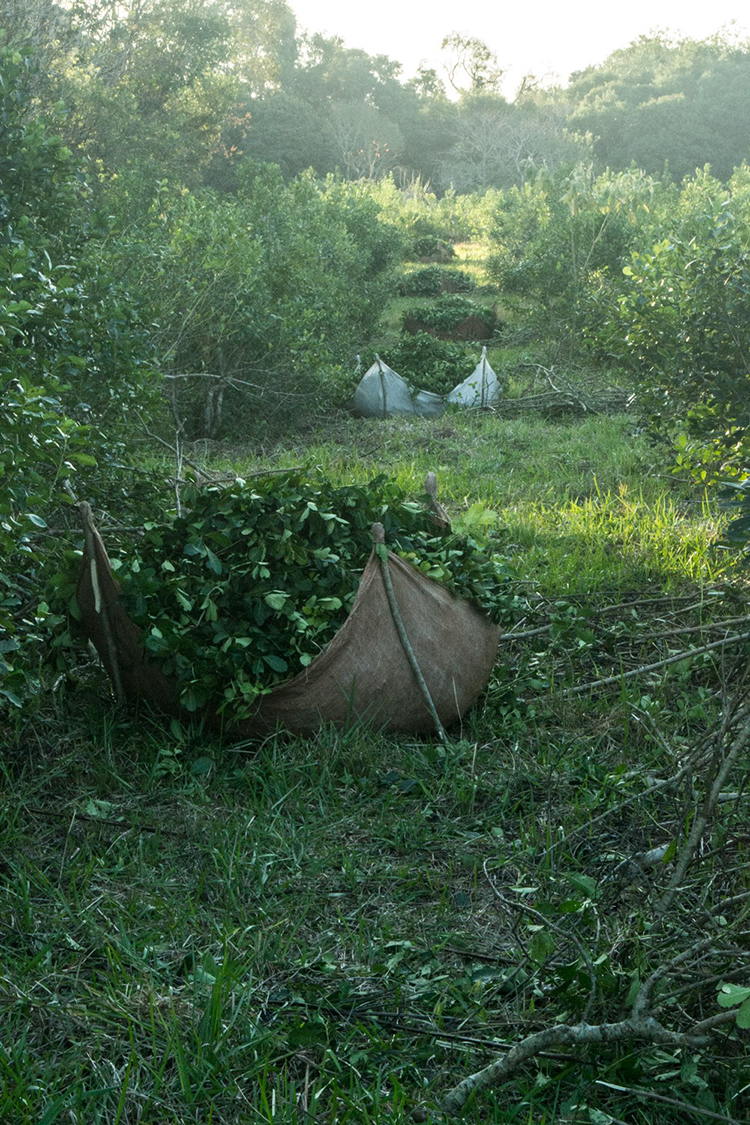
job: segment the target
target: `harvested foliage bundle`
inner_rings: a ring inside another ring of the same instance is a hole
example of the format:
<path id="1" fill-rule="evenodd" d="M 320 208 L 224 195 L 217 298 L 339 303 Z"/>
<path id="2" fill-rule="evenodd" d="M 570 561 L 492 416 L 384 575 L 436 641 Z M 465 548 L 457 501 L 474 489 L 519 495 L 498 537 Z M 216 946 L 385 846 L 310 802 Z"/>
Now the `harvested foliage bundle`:
<path id="1" fill-rule="evenodd" d="M 148 524 L 137 546 L 110 561 L 121 585 L 120 603 L 128 618 L 142 631 L 140 640 L 150 659 L 178 688 L 180 705 L 192 711 L 208 706 L 237 721 L 250 716 L 262 697 L 306 668 L 345 623 L 372 548 L 371 526 L 381 522 L 389 547 L 427 576 L 446 585 L 454 594 L 478 604 L 497 620 L 511 602 L 502 562 L 469 538 L 438 532 L 428 506 L 410 501 L 399 487 L 381 477 L 366 486 L 334 487 L 321 478 L 306 481 L 295 472 L 263 484 L 238 481 L 229 487 L 187 488 L 182 497 L 187 514 L 163 524 Z"/>

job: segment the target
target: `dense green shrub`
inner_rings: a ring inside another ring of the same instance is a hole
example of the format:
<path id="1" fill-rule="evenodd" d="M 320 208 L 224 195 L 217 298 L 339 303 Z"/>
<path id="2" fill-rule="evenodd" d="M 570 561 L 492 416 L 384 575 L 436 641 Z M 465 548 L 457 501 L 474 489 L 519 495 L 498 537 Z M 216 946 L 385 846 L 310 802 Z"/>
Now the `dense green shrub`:
<path id="1" fill-rule="evenodd" d="M 491 189 L 484 193 L 470 193 L 458 194 L 451 187 L 439 196 L 417 177 L 404 187 L 398 187 L 391 176 L 378 181 L 360 185 L 361 189 L 377 202 L 386 221 L 396 226 L 405 235 L 413 256 L 416 239 L 425 238 L 434 246 L 436 239 L 449 246 L 453 243 L 485 239 L 490 228 L 493 214 L 502 196 L 500 191 Z"/>
<path id="2" fill-rule="evenodd" d="M 652 224 L 651 212 L 658 186 L 638 170 L 595 177 L 590 167 L 580 166 L 568 173 L 542 177 L 506 192 L 495 213 L 488 273 L 538 335 L 574 351 L 581 343 L 581 329 L 588 319 L 588 304 L 601 288 L 620 287 L 623 268 L 642 229 Z"/>
<path id="3" fill-rule="evenodd" d="M 383 223 L 374 200 L 331 179 L 322 188 L 307 176 L 286 184 L 277 167 L 247 165 L 236 197 L 227 197 L 208 192 L 195 195 L 162 187 L 146 227 L 134 231 L 117 246 L 118 260 L 144 301 L 147 318 L 159 325 L 156 339 L 160 356 L 172 377 L 178 411 L 191 432 L 214 438 L 223 433 L 246 436 L 257 421 L 281 413 L 286 421 L 307 415 L 315 402 L 335 402 L 344 393 L 343 369 L 351 356 L 371 335 L 392 288 L 391 269 L 400 256 L 401 239 L 396 229 Z"/>
<path id="4" fill-rule="evenodd" d="M 705 172 L 685 183 L 678 206 L 661 216 L 659 241 L 633 253 L 624 270 L 623 290 L 609 312 L 587 327 L 590 336 L 619 361 L 627 364 L 639 382 L 642 398 L 654 423 L 666 431 L 687 427 L 687 433 L 719 441 L 726 453 L 735 448 L 750 425 L 750 170 L 744 167 L 725 188 Z"/>
<path id="5" fill-rule="evenodd" d="M 599 350 L 627 368 L 639 388 L 639 402 L 654 428 L 674 441 L 676 466 L 681 473 L 690 472 L 701 482 L 724 481 L 733 522 L 729 530 L 732 541 L 746 544 L 749 530 L 750 426 L 750 168 L 742 166 L 725 187 L 704 170 L 685 182 L 676 205 L 657 214 L 659 240 L 631 253 L 618 294 L 598 302 L 597 314 L 586 326 L 587 334 Z"/>
<path id="6" fill-rule="evenodd" d="M 145 341 L 119 285 L 86 252 L 87 191 L 68 149 L 30 114 L 32 66 L 22 52 L 0 47 L 0 483 L 0 699 L 19 707 L 38 690 L 38 646 L 46 613 L 41 594 L 45 578 L 58 566 L 61 547 L 55 532 L 60 509 L 69 502 L 62 483 L 78 471 L 93 468 L 97 458 L 107 459 L 116 447 L 109 424 L 115 414 L 120 422 L 129 404 L 137 402 L 141 410 L 148 410 L 150 372 Z"/>

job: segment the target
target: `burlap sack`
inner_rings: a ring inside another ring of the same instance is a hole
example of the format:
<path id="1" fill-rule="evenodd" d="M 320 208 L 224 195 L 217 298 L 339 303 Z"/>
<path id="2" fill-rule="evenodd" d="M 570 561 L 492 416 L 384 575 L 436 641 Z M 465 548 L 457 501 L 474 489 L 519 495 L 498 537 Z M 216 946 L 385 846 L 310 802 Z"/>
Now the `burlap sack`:
<path id="1" fill-rule="evenodd" d="M 381 572 L 381 562 L 373 552 L 363 573 L 352 610 L 337 634 L 303 672 L 262 698 L 258 711 L 250 718 L 232 727 L 232 735 L 251 737 L 281 727 L 294 733 L 310 733 L 325 722 L 343 727 L 362 721 L 388 730 L 416 734 L 434 732 L 435 725 L 395 626 Z M 490 678 L 501 631 L 480 609 L 453 594 L 388 551 L 388 563 L 395 595 L 406 632 L 443 727 L 451 727 L 472 706 Z M 89 505 L 80 505 L 87 536 L 77 598 L 83 626 L 97 650 L 121 700 L 145 700 L 169 713 L 186 716 L 178 701 L 179 686 L 148 662 L 140 641 L 140 630 L 125 614 L 103 542 L 90 519 Z M 221 716 L 206 715 L 211 725 L 221 726 Z"/>

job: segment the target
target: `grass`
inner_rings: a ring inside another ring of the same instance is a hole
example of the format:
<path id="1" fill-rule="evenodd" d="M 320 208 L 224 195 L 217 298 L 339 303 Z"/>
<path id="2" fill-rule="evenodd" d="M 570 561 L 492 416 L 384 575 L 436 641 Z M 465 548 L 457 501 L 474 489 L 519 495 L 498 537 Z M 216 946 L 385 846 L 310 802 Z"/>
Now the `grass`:
<path id="1" fill-rule="evenodd" d="M 253 460 L 251 466 L 308 464 L 336 481 L 366 483 L 387 465 L 391 474 L 406 488 L 418 494 L 428 471 L 437 472 L 440 496 L 455 517 L 477 502 L 496 513 L 518 572 L 535 579 L 548 594 L 623 587 L 654 581 L 677 585 L 685 579 L 719 580 L 729 560 L 718 547 L 724 518 L 711 502 L 669 477 L 666 454 L 645 434 L 637 432 L 634 418 L 624 415 L 550 421 L 537 417 L 503 420 L 491 414 L 471 414 L 457 410 L 437 419 L 356 420 L 341 418 L 285 449 L 271 449 Z M 246 454 L 221 462 L 241 473 L 249 468 Z"/>
<path id="2" fill-rule="evenodd" d="M 521 640 L 505 637 L 486 695 L 448 742 L 326 729 L 306 740 L 279 733 L 255 744 L 218 743 L 203 730 L 148 714 L 118 714 L 100 671 L 85 668 L 62 681 L 41 710 L 4 727 L 0 803 L 0 1121 L 21 1125 L 114 1125 L 437 1122 L 440 1098 L 449 1087 L 530 1031 L 582 1017 L 592 985 L 578 949 L 582 943 L 594 963 L 596 994 L 589 1021 L 620 1018 L 635 985 L 727 895 L 748 890 L 746 756 L 728 785 L 741 796 L 724 804 L 703 843 L 703 857 L 666 933 L 657 941 L 651 902 L 667 875 L 659 868 L 621 883 L 612 874 L 634 854 L 669 841 L 682 842 L 700 777 L 673 791 L 643 793 L 650 779 L 668 777 L 712 724 L 748 649 L 721 649 L 623 680 L 609 692 L 570 694 L 571 687 L 635 669 L 717 636 L 716 624 L 747 613 L 747 586 L 717 545 L 722 520 L 711 505 L 668 476 L 666 457 L 626 416 L 510 420 L 458 412 L 436 420 L 357 421 L 335 416 L 283 448 L 225 451 L 217 468 L 308 463 L 339 481 L 365 481 L 384 469 L 417 491 L 427 470 L 438 471 L 442 500 L 457 518 L 488 509 L 497 514 L 498 545 L 514 569 Z M 748 1120 L 750 1079 L 747 1033 L 725 1028 L 706 1050 L 632 1045 L 541 1059 L 467 1106 L 466 1121 L 533 1125 L 700 1125 L 708 1112 L 733 1121 Z M 706 953 L 695 979 L 670 978 L 665 1021 L 715 1013 L 720 980 L 750 983 L 746 935 Z M 508 909 L 497 893 L 542 911 L 549 927 Z"/>

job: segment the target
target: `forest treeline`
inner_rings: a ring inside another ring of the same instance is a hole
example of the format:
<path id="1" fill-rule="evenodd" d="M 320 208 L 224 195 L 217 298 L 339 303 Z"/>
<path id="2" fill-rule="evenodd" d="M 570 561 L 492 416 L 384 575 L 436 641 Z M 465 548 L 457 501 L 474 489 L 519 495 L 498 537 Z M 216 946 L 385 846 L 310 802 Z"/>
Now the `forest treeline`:
<path id="1" fill-rule="evenodd" d="M 5 0 L 0 55 L 0 479 L 0 697 L 19 707 L 39 681 L 25 657 L 60 615 L 53 596 L 63 540 L 56 538 L 67 478 L 93 502 L 139 521 L 165 498 L 137 463 L 142 443 L 202 438 L 264 443 L 351 395 L 355 358 L 372 339 L 405 259 L 446 257 L 455 242 L 481 239 L 489 248 L 488 270 L 510 325 L 506 342 L 536 349 L 535 355 L 616 369 L 633 389 L 651 425 L 674 442 L 684 470 L 743 482 L 748 474 L 750 315 L 750 195 L 747 45 L 644 39 L 574 77 L 566 89 L 546 90 L 529 77 L 512 104 L 499 93 L 500 70 L 490 51 L 477 40 L 448 35 L 446 75 L 456 99 L 434 71 L 403 83 L 395 61 L 347 49 L 339 40 L 299 36 L 284 1 L 173 0 L 57 5 L 45 0 Z"/>
<path id="2" fill-rule="evenodd" d="M 6 0 L 0 22 L 9 40 L 32 51 L 39 61 L 34 92 L 39 113 L 52 115 L 54 106 L 65 106 L 54 126 L 66 142 L 104 174 L 133 172 L 226 190 L 235 188 L 238 170 L 246 157 L 277 164 L 287 179 L 311 167 L 319 176 L 334 171 L 349 179 L 377 179 L 391 172 L 401 184 L 417 176 L 436 190 L 476 191 L 520 185 L 537 172 L 588 158 L 601 168 L 627 169 L 632 163 L 652 175 L 678 180 L 708 163 L 716 176 L 724 181 L 750 151 L 750 48 L 724 35 L 700 42 L 649 35 L 614 53 L 605 62 L 573 74 L 566 86 L 548 86 L 537 76 L 527 75 L 513 97 L 503 96 L 503 73 L 496 57 L 480 40 L 445 29 L 441 68 L 423 68 L 407 80 L 395 59 L 346 47 L 340 38 L 301 33 L 285 0 L 130 0 L 116 5 L 104 0 L 61 5 L 50 0 Z"/>

